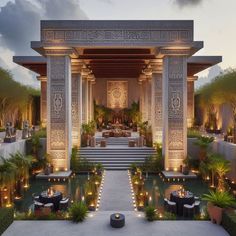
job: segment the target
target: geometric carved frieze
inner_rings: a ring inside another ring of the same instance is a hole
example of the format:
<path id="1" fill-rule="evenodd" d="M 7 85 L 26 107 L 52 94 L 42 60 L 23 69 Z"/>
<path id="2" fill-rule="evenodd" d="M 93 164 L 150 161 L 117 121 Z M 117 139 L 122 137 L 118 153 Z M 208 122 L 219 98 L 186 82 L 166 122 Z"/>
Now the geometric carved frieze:
<path id="1" fill-rule="evenodd" d="M 65 115 L 66 117 L 65 110 L 65 92 L 63 91 L 60 90 L 62 89 L 56 90 L 59 88 L 54 87 L 51 92 L 51 122 L 64 122 L 65 120 Z"/>
<path id="2" fill-rule="evenodd" d="M 178 80 L 182 81 L 183 79 L 183 61 L 182 57 L 170 57 L 169 60 L 169 81 L 175 80 L 173 81 L 180 81 Z"/>
<path id="3" fill-rule="evenodd" d="M 43 29 L 41 32 L 41 40 L 44 42 L 56 42 L 54 41 L 61 42 L 87 42 L 85 43 L 101 42 L 108 41 L 105 43 L 109 44 L 109 42 L 123 42 L 121 43 L 130 42 L 136 42 L 140 41 L 153 42 L 175 42 L 176 40 L 188 42 L 193 40 L 192 33 L 192 29 L 187 30 L 151 30 L 147 29 L 143 30 L 133 30 L 129 29 L 125 30 L 101 30 L 103 29 L 95 30 L 62 30 L 64 29 L 59 30 L 55 30 Z"/>
<path id="4" fill-rule="evenodd" d="M 173 151 L 169 150 L 168 153 L 168 157 L 170 161 L 173 160 L 180 160 L 180 162 L 183 158 L 184 152 L 180 150 L 178 151 L 179 150 L 175 151 L 177 150 Z"/>
<path id="5" fill-rule="evenodd" d="M 61 85 L 65 85 L 65 60 L 63 56 L 57 56 L 59 57 L 54 57 L 54 59 L 52 63 L 51 64 L 51 81 L 52 85 L 61 84 Z"/>
<path id="6" fill-rule="evenodd" d="M 53 150 L 60 149 L 65 149 L 65 124 L 63 123 L 51 123 L 51 138 L 50 143 L 51 149 L 55 149 Z"/>
<path id="7" fill-rule="evenodd" d="M 169 132 L 169 136 L 168 134 L 169 140 L 168 139 L 169 143 L 169 150 L 173 150 L 171 149 L 178 150 L 182 150 L 183 148 L 183 129 L 170 129 Z"/>
<path id="8" fill-rule="evenodd" d="M 169 96 L 168 106 L 169 110 L 169 119 L 175 119 L 182 118 L 183 116 L 183 86 L 175 83 L 171 83 L 169 86 L 168 90 Z"/>
<path id="9" fill-rule="evenodd" d="M 53 148 L 50 152 L 50 157 L 51 155 L 52 159 L 58 160 L 59 159 L 67 159 L 65 158 L 66 156 L 66 152 L 64 151 L 55 150 L 54 152 Z"/>

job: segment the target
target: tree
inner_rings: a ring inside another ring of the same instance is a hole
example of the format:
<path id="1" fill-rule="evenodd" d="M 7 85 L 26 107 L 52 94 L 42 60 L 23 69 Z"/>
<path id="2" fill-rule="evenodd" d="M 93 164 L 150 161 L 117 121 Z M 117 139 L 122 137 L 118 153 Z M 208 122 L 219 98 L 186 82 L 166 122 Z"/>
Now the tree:
<path id="1" fill-rule="evenodd" d="M 29 106 L 32 102 L 32 96 L 39 95 L 39 91 L 36 90 L 30 87 L 25 86 L 13 80 L 12 74 L 8 71 L 3 69 L 4 68 L 0 68 L 0 127 L 4 126 L 7 121 L 11 121 L 15 124 L 17 120 L 21 122 L 22 116 L 22 114 L 26 112 Z"/>
<path id="2" fill-rule="evenodd" d="M 223 73 L 218 76 L 210 83 L 204 86 L 197 92 L 200 96 L 200 106 L 202 107 L 211 106 L 215 108 L 217 105 L 228 104 L 231 106 L 232 110 L 233 117 L 232 118 L 234 127 L 233 132 L 234 139 L 234 143 L 236 143 L 236 70 L 230 69 L 228 69 Z"/>
<path id="3" fill-rule="evenodd" d="M 11 162 L 10 161 L 3 158 L 1 158 L 2 165 L 1 163 L 0 168 L 0 207 L 5 207 L 12 204 L 13 200 L 13 192 L 16 176 L 16 166 Z"/>
<path id="4" fill-rule="evenodd" d="M 12 154 L 10 159 L 8 160 L 16 166 L 16 170 L 15 172 L 16 178 L 15 185 L 16 195 L 17 197 L 21 197 L 23 188 L 28 186 L 28 183 L 30 174 L 29 172 L 32 165 L 33 159 L 33 157 L 31 156 L 25 156 L 19 152 L 13 155 L 14 154 Z"/>

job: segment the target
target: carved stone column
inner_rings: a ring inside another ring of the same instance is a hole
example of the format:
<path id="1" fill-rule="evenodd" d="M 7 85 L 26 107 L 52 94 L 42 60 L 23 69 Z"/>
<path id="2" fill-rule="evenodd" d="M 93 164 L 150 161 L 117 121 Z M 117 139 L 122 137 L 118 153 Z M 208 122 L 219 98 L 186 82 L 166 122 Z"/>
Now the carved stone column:
<path id="1" fill-rule="evenodd" d="M 92 86 L 91 82 L 88 77 L 88 121 L 91 121 L 91 96 L 92 90 L 91 92 Z"/>
<path id="2" fill-rule="evenodd" d="M 147 120 L 146 117 L 145 99 L 145 84 L 146 76 L 143 74 L 141 74 L 139 78 L 139 82 L 140 88 L 139 93 L 140 91 L 140 110 L 142 118 L 142 122 L 146 121 Z"/>
<path id="3" fill-rule="evenodd" d="M 82 78 L 80 73 L 74 73 L 76 74 L 72 74 L 72 145 L 75 146 L 80 147 L 81 138 L 81 134 L 82 114 Z"/>
<path id="4" fill-rule="evenodd" d="M 47 87 L 47 153 L 50 154 L 55 170 L 65 170 L 65 171 L 70 169 L 70 160 L 72 144 L 71 141 L 71 60 L 66 51 L 60 51 L 58 52 L 54 50 L 53 52 L 47 51 L 47 76 L 48 80 Z"/>
<path id="5" fill-rule="evenodd" d="M 88 75 L 90 74 L 90 70 L 85 67 L 82 70 L 81 74 L 82 76 L 82 123 L 88 123 L 89 119 L 89 84 Z"/>
<path id="6" fill-rule="evenodd" d="M 88 115 L 89 121 L 93 120 L 93 86 L 95 79 L 95 78 L 93 74 L 89 74 L 87 78 L 88 80 Z"/>
<path id="7" fill-rule="evenodd" d="M 41 83 L 41 88 L 40 105 L 40 119 L 41 125 L 44 129 L 46 127 L 47 123 L 47 77 L 45 76 L 38 76 L 37 78 Z"/>
<path id="8" fill-rule="evenodd" d="M 152 70 L 150 66 L 149 66 L 143 70 L 143 74 L 144 73 L 146 77 L 145 96 L 145 104 L 147 111 L 146 109 L 147 113 L 147 120 L 149 125 L 151 125 L 152 121 L 151 112 L 151 94 L 152 78 Z"/>
<path id="9" fill-rule="evenodd" d="M 193 127 L 194 123 L 194 92 L 194 81 L 197 80 L 198 77 L 196 76 L 192 76 L 187 78 L 187 94 L 188 92 L 187 99 L 187 126 L 188 128 Z"/>
<path id="10" fill-rule="evenodd" d="M 152 119 L 152 128 L 153 138 L 153 142 L 162 143 L 162 98 L 162 74 L 157 69 L 153 69 L 152 78 L 152 101 L 151 105 Z"/>
<path id="11" fill-rule="evenodd" d="M 171 55 L 165 55 L 163 61 L 163 153 L 165 157 L 165 166 L 166 170 L 179 170 L 180 166 L 186 157 L 187 153 L 187 55 L 178 55 L 176 51 Z"/>

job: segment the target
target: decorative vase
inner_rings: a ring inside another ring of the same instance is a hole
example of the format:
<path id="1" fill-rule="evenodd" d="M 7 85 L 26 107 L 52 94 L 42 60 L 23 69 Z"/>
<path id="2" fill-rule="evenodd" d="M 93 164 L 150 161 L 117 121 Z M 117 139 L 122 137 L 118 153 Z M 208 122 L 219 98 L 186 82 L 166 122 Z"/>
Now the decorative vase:
<path id="1" fill-rule="evenodd" d="M 189 173 L 189 168 L 187 166 L 183 166 L 182 168 L 182 172 L 184 175 L 188 175 Z"/>

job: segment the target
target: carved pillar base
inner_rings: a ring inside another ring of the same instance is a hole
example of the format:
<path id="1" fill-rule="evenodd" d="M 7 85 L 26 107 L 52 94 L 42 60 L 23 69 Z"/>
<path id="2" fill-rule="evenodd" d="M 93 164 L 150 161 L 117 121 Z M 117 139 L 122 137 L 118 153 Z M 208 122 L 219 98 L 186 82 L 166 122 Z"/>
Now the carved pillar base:
<path id="1" fill-rule="evenodd" d="M 70 169 L 71 144 L 71 64 L 70 57 L 66 55 L 54 55 L 52 51 L 52 54 L 47 56 L 47 78 L 48 76 L 47 97 L 47 152 L 52 159 L 53 165 L 56 171 L 58 170 L 62 170 L 66 171 Z"/>
<path id="2" fill-rule="evenodd" d="M 163 69 L 163 153 L 165 157 L 165 170 L 179 170 L 181 165 L 187 154 L 187 56 L 175 56 L 169 55 L 164 57 L 163 64 L 164 68 Z"/>

